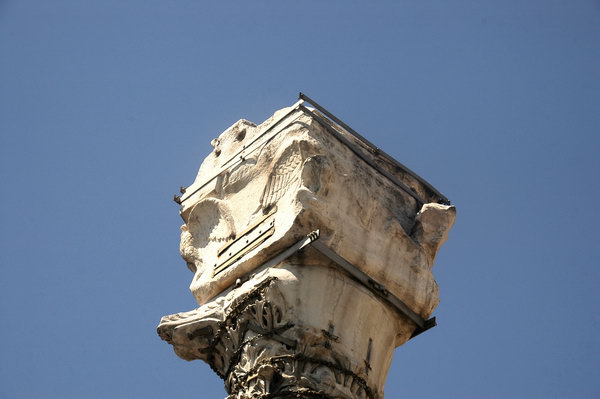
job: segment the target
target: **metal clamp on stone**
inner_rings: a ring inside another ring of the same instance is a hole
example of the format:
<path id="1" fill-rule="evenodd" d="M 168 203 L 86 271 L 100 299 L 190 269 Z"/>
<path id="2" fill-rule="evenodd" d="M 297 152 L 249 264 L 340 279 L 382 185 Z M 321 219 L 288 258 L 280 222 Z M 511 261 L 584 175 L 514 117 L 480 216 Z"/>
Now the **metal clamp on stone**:
<path id="1" fill-rule="evenodd" d="M 211 142 L 215 150 L 203 161 L 195 181 L 176 197 L 182 219 L 180 251 L 183 259 L 194 274 L 190 288 L 200 307 L 196 309 L 163 317 L 157 329 L 160 337 L 172 345 L 177 355 L 186 360 L 202 359 L 223 379 L 229 399 L 302 397 L 311 398 L 383 399 L 383 390 L 394 348 L 435 325 L 435 318 L 429 318 L 438 304 L 438 289 L 431 270 L 436 255 L 454 221 L 456 211 L 447 198 L 426 181 L 382 151 L 305 94 L 300 94 L 299 102 L 280 110 L 260 125 L 241 119 Z"/>

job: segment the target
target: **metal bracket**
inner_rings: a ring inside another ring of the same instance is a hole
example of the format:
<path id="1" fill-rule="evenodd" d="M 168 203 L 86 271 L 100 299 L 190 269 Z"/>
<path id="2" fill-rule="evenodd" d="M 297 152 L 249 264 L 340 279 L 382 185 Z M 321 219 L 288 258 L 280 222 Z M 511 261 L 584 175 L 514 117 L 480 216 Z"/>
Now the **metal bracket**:
<path id="1" fill-rule="evenodd" d="M 400 299 L 387 290 L 383 285 L 375 281 L 365 273 L 316 239 L 310 245 L 323 255 L 328 258 L 377 296 L 393 307 L 399 313 L 407 317 L 417 325 L 417 328 L 411 337 L 412 338 L 433 327 L 436 325 L 435 318 L 425 320 L 411 309 Z"/>
<path id="2" fill-rule="evenodd" d="M 266 220 L 274 214 L 275 210 L 273 209 L 272 211 L 262 217 L 257 221 L 248 227 L 240 233 L 235 237 L 226 243 L 218 250 L 217 254 L 219 257 L 229 249 L 233 245 L 242 240 L 246 237 L 247 244 L 249 241 L 246 236 L 252 232 L 258 227 Z"/>
<path id="3" fill-rule="evenodd" d="M 387 290 L 384 286 L 373 279 L 365 273 L 319 241 L 320 235 L 319 229 L 310 233 L 304 238 L 300 240 L 290 247 L 261 265 L 258 269 L 263 270 L 270 267 L 274 267 L 297 253 L 306 247 L 310 246 L 329 259 L 356 280 L 399 313 L 409 318 L 417 327 L 410 338 L 413 338 L 420 334 L 437 325 L 435 317 L 426 320 L 412 310 L 400 299 Z M 234 284 L 224 291 L 234 290 Z"/>
<path id="4" fill-rule="evenodd" d="M 219 265 L 215 264 L 214 275 L 215 276 L 223 271 L 246 255 L 248 253 L 258 247 L 274 234 L 275 228 L 272 220 L 271 222 L 264 230 L 259 230 L 257 234 L 250 238 L 253 241 L 248 241 L 247 245 L 235 253 L 230 253 L 228 257 Z"/>

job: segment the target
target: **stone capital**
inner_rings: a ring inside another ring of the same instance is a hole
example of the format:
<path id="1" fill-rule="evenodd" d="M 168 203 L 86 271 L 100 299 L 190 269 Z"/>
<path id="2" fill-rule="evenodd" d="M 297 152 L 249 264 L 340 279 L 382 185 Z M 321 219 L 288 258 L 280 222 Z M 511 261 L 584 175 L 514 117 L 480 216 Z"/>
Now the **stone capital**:
<path id="1" fill-rule="evenodd" d="M 203 161 L 195 181 L 175 200 L 182 206 L 181 255 L 194 274 L 190 289 L 201 307 L 191 311 L 163 317 L 158 328 L 159 335 L 174 346 L 175 352 L 185 360 L 203 359 L 223 379 L 230 398 L 383 398 L 383 389 L 394 348 L 434 325 L 431 315 L 439 301 L 438 288 L 431 271 L 435 257 L 455 219 L 455 208 L 430 184 L 374 146 L 305 95 L 296 105 L 282 109 L 260 125 L 241 119 L 211 142 L 214 151 Z"/>

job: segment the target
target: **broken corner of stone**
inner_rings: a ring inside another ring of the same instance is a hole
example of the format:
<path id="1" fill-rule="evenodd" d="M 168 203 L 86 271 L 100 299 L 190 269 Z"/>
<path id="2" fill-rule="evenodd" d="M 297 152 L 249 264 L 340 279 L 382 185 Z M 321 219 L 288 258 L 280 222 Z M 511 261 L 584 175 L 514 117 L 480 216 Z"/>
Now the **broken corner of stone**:
<path id="1" fill-rule="evenodd" d="M 176 354 L 186 360 L 202 359 L 224 380 L 228 398 L 384 398 L 383 388 L 395 348 L 431 326 L 431 316 L 439 301 L 438 286 L 432 273 L 434 259 L 455 220 L 455 207 L 426 181 L 318 111 L 298 104 L 280 110 L 259 126 L 242 119 L 211 142 L 213 150 L 203 162 L 195 180 L 181 195 L 181 255 L 194 274 L 190 288 L 200 308 L 162 317 L 157 333 L 174 347 Z"/>

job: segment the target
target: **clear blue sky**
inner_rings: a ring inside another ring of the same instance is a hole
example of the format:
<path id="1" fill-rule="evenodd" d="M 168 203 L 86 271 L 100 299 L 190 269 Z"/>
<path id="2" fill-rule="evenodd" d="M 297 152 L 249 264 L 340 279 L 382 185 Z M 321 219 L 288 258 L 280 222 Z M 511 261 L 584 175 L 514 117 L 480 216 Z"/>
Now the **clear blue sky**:
<path id="1" fill-rule="evenodd" d="M 237 1 L 20 1 L 0 0 L 0 317 L 0 398 L 223 398 L 222 382 L 204 364 L 181 361 L 154 333 L 160 316 L 195 307 L 187 287 L 192 276 L 178 254 L 179 215 L 171 198 L 180 185 L 190 184 L 203 157 L 211 150 L 208 141 L 241 117 L 260 123 L 277 109 L 294 103 L 298 91 L 306 92 L 379 146 L 429 180 L 458 206 L 458 220 L 434 266 L 443 299 L 436 312 L 439 326 L 397 350 L 386 387 L 387 398 L 600 398 L 599 234 L 600 72 L 600 2 L 590 0 L 424 1 Z"/>

